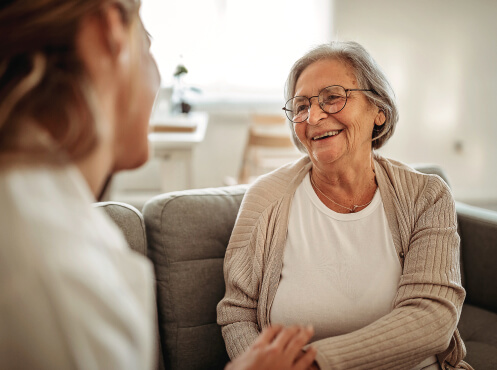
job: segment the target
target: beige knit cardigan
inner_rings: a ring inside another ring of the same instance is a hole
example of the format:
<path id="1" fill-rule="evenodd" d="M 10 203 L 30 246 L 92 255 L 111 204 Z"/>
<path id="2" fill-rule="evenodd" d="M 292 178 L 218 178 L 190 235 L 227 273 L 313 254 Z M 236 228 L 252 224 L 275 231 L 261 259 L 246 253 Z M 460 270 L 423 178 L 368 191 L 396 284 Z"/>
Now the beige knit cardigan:
<path id="1" fill-rule="evenodd" d="M 472 368 L 464 362 L 465 347 L 456 328 L 465 296 L 461 283 L 459 260 L 459 243 L 454 202 L 448 187 L 438 176 L 421 174 L 401 163 L 375 155 L 375 172 L 387 217 L 402 269 L 402 273 L 392 312 L 363 328 L 347 334 L 320 340 L 311 345 L 317 349 L 316 361 L 322 369 L 409 369 L 435 353 L 443 369 Z M 235 358 L 250 346 L 263 328 L 269 325 L 270 310 L 280 279 L 290 206 L 296 189 L 312 165 L 307 156 L 259 179 L 247 192 L 243 200 L 227 250 L 224 265 L 226 293 L 216 309 L 229 356 Z"/>

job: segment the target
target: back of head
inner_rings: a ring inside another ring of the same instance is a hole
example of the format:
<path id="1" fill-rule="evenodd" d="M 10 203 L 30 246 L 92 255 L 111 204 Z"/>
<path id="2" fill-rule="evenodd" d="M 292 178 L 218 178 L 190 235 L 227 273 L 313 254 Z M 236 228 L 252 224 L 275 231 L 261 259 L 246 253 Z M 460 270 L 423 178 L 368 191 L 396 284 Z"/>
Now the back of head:
<path id="1" fill-rule="evenodd" d="M 372 147 L 376 149 L 380 148 L 393 134 L 398 118 L 398 112 L 394 93 L 386 77 L 379 66 L 365 48 L 356 42 L 346 41 L 334 41 L 327 44 L 320 45 L 312 49 L 298 60 L 293 65 L 288 76 L 285 88 L 285 95 L 286 101 L 294 97 L 295 87 L 300 76 L 305 69 L 310 65 L 320 60 L 329 59 L 339 60 L 351 67 L 360 88 L 374 90 L 371 92 L 364 92 L 371 103 L 377 106 L 384 112 L 386 119 L 385 124 L 376 128 L 373 132 L 372 141 Z M 294 142 L 301 151 L 305 152 L 305 149 L 293 133 Z M 292 128 L 292 123 L 289 122 Z"/>
<path id="2" fill-rule="evenodd" d="M 83 18 L 88 15 L 97 13 L 111 0 L 9 0 L 0 4 L 0 88 L 0 167 L 12 162 L 13 158 L 29 161 L 56 162 L 71 161 L 85 156 L 98 142 L 98 127 L 96 120 L 95 98 L 87 75 L 76 48 L 76 38 L 79 26 Z M 111 2 L 119 4 L 124 19 L 129 19 L 138 13 L 139 2 L 135 0 L 117 0 Z"/>

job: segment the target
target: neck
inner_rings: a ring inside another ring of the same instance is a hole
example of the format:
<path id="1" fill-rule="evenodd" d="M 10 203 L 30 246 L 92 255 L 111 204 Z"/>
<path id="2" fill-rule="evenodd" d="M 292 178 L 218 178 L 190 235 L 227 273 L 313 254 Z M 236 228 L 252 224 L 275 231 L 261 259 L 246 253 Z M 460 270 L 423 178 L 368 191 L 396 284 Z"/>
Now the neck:
<path id="1" fill-rule="evenodd" d="M 106 151 L 104 147 L 100 146 L 84 158 L 75 163 L 86 181 L 91 191 L 97 201 L 108 179 L 112 172 L 112 164 L 110 158 L 112 158 Z"/>
<path id="2" fill-rule="evenodd" d="M 109 88 L 101 91 L 97 89 L 98 100 L 99 104 L 94 113 L 96 122 L 99 127 L 99 141 L 95 149 L 86 156 L 75 163 L 85 179 L 90 189 L 97 200 L 101 194 L 103 189 L 114 170 L 114 162 L 115 158 L 114 147 L 115 134 L 114 129 L 116 120 L 115 115 L 116 95 L 111 85 Z"/>
<path id="3" fill-rule="evenodd" d="M 311 183 L 315 189 L 316 193 L 323 203 L 336 212 L 343 213 L 359 211 L 369 204 L 374 196 L 377 187 L 374 170 L 374 165 L 371 153 L 368 159 L 355 163 L 349 163 L 341 166 L 335 165 L 322 166 L 318 164 L 313 166 L 311 174 Z"/>
<path id="4" fill-rule="evenodd" d="M 338 163 L 323 164 L 319 163 L 314 163 L 312 172 L 314 182 L 321 188 L 334 188 L 346 193 L 352 195 L 369 184 L 374 183 L 374 165 L 371 151 L 360 157 Z"/>

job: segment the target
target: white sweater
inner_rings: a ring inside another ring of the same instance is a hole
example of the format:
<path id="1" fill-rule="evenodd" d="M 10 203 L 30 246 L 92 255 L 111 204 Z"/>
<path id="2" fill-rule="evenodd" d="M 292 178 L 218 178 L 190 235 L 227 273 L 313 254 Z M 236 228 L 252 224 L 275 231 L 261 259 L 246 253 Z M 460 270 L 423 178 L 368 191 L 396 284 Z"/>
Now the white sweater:
<path id="1" fill-rule="evenodd" d="M 371 203 L 360 212 L 341 214 L 333 211 L 324 205 L 314 191 L 307 175 L 297 189 L 293 199 L 289 217 L 288 230 L 283 259 L 283 265 L 280 282 L 270 312 L 270 322 L 286 326 L 308 324 L 314 326 L 314 335 L 310 342 L 351 332 L 367 325 L 389 313 L 392 309 L 401 273 L 401 269 L 382 203 L 380 192 L 376 191 Z"/>
<path id="2" fill-rule="evenodd" d="M 130 250 L 122 234 L 103 211 L 92 207 L 93 197 L 78 170 L 72 166 L 60 169 L 42 167 L 13 169 L 0 171 L 0 369 L 151 369 L 154 365 L 154 332 L 155 306 L 152 265 L 145 258 Z"/>

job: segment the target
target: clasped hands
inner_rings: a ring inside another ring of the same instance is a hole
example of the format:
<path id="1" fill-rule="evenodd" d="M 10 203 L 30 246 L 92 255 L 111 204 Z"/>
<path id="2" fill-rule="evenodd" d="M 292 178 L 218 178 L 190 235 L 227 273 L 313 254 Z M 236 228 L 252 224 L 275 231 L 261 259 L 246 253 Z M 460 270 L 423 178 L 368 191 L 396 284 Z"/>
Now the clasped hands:
<path id="1" fill-rule="evenodd" d="M 303 348 L 314 334 L 312 327 L 306 327 L 294 326 L 286 328 L 280 325 L 274 325 L 264 329 L 255 342 L 242 354 L 236 358 L 226 366 L 225 370 L 293 370 L 320 369 L 315 361 L 316 351 L 313 347 L 308 347 L 304 352 Z"/>

